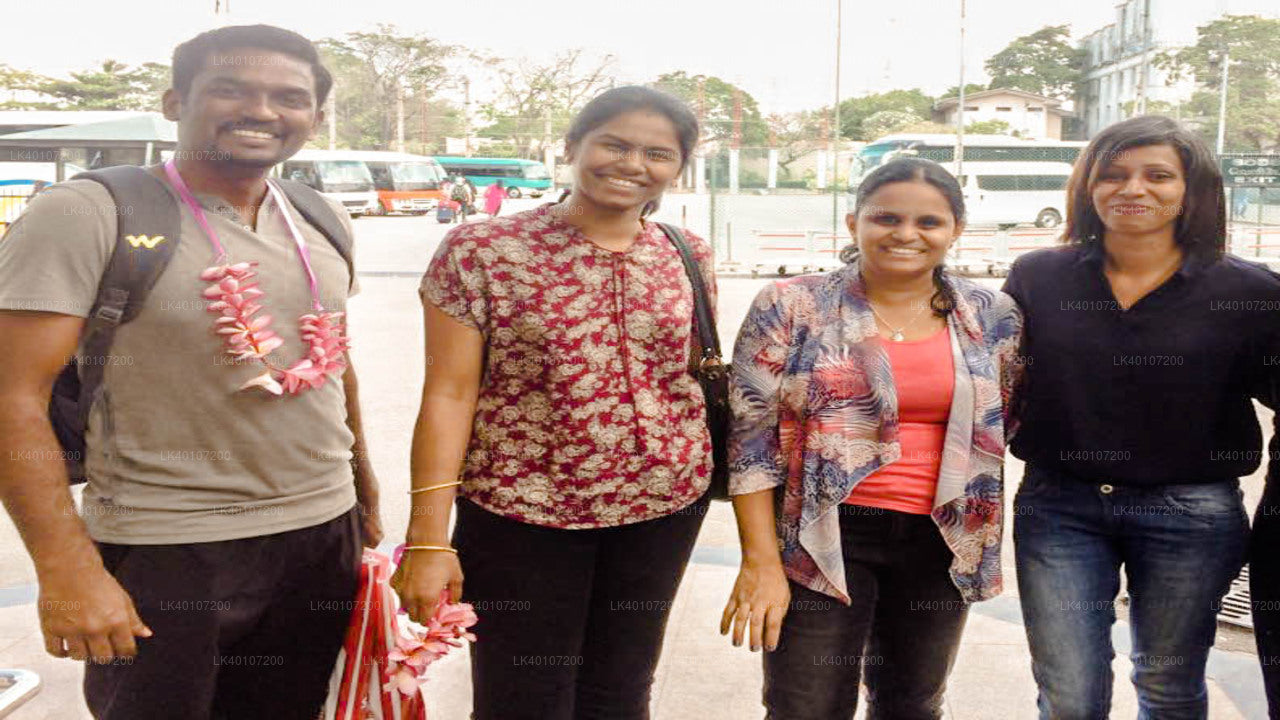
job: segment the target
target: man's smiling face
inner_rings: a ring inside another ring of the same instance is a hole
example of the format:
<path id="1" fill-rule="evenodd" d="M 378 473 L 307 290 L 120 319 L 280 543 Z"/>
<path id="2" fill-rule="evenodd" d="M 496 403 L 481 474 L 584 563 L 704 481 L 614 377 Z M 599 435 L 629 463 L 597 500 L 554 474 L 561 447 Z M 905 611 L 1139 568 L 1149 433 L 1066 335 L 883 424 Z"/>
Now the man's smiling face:
<path id="1" fill-rule="evenodd" d="M 165 93 L 164 108 L 166 117 L 179 123 L 179 152 L 195 153 L 191 159 L 257 168 L 269 168 L 295 154 L 315 132 L 323 119 L 323 112 L 316 104 L 315 79 L 309 62 L 287 54 L 255 48 L 238 48 L 209 54 L 184 98 L 174 88 Z"/>

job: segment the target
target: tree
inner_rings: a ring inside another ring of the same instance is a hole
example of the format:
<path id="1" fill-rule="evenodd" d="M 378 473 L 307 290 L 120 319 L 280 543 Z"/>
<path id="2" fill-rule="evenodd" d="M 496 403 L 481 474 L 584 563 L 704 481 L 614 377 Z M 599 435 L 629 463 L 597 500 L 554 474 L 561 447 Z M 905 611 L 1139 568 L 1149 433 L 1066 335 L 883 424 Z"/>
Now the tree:
<path id="1" fill-rule="evenodd" d="M 1166 70 L 1170 84 L 1190 76 L 1200 88 L 1182 109 L 1190 123 L 1197 125 L 1210 141 L 1216 140 L 1218 120 L 1219 87 L 1222 70 L 1222 55 L 1224 48 L 1229 56 L 1227 126 L 1223 150 L 1272 152 L 1280 148 L 1280 19 L 1266 19 L 1256 16 L 1226 16 L 1198 28 L 1198 38 L 1195 45 L 1162 53 L 1154 61 L 1155 65 Z"/>
<path id="2" fill-rule="evenodd" d="M 26 70 L 16 69 L 4 64 L 0 64 L 0 91 L 9 91 L 9 99 L 0 102 L 0 109 L 13 110 L 50 110 L 57 109 L 57 104 L 49 100 L 18 100 L 18 93 L 38 93 L 41 85 L 52 82 L 51 79 Z"/>
<path id="3" fill-rule="evenodd" d="M 435 96 L 451 78 L 444 62 L 456 53 L 456 49 L 427 36 L 401 34 L 394 25 L 379 24 L 376 32 L 351 32 L 344 39 L 328 38 L 316 42 L 323 60 L 335 77 L 334 97 L 337 108 L 338 137 L 343 145 L 356 148 L 389 149 L 397 138 L 397 104 L 403 99 L 406 138 L 417 136 L 424 145 L 436 139 L 421 136 L 423 127 L 432 126 L 433 119 L 440 117 L 441 102 Z"/>
<path id="4" fill-rule="evenodd" d="M 496 73 L 499 87 L 498 95 L 490 102 L 482 105 L 482 111 L 491 123 L 480 131 L 479 135 L 506 139 L 517 153 L 536 158 L 548 145 L 563 138 L 573 116 L 594 96 L 615 83 L 612 71 L 615 56 L 609 55 L 592 59 L 580 48 L 557 53 L 549 62 L 537 63 L 526 59 L 486 58 L 484 63 Z"/>
<path id="5" fill-rule="evenodd" d="M 964 132 L 974 134 L 1013 135 L 1012 128 L 1006 121 L 995 119 L 978 121 L 966 125 Z"/>
<path id="6" fill-rule="evenodd" d="M 160 94 L 168 85 L 170 71 L 168 67 L 158 63 L 147 63 L 137 69 L 130 69 L 128 65 L 108 58 L 96 69 L 70 73 L 70 80 L 47 79 L 31 88 L 51 97 L 58 108 L 80 110 L 141 110 L 160 111 Z"/>
<path id="7" fill-rule="evenodd" d="M 1064 100 L 1075 96 L 1083 78 L 1085 51 L 1071 44 L 1067 25 L 1045 27 L 1033 33 L 1018 38 L 986 61 L 985 69 L 992 76 L 989 89 L 1010 88 Z"/>
<path id="8" fill-rule="evenodd" d="M 764 118 L 769 135 L 768 146 L 778 150 L 778 167 L 781 175 L 790 176 L 790 164 L 813 150 L 826 147 L 830 141 L 829 124 L 824 126 L 824 121 L 829 115 L 829 109 L 823 109 L 780 114 L 772 114 Z"/>
<path id="9" fill-rule="evenodd" d="M 751 94 L 734 85 L 715 76 L 698 75 L 690 76 L 682 70 L 661 75 L 652 85 L 685 101 L 699 117 L 703 141 L 711 142 L 732 141 L 734 130 L 735 107 L 738 108 L 741 145 L 751 147 L 763 146 L 767 144 L 769 125 L 760 115 L 757 102 Z"/>
<path id="10" fill-rule="evenodd" d="M 871 115 L 862 121 L 861 126 L 867 137 L 875 138 L 901 131 L 909 126 L 922 121 L 919 117 L 908 111 L 896 110 L 882 110 Z"/>
<path id="11" fill-rule="evenodd" d="M 982 92 L 989 89 L 987 86 L 979 83 L 965 83 L 965 91 L 966 97 L 975 93 Z M 940 99 L 954 98 L 958 98 L 959 94 L 959 84 L 951 87 L 945 92 L 944 92 Z"/>
<path id="12" fill-rule="evenodd" d="M 845 139 L 872 141 L 884 134 L 878 132 L 880 124 L 870 129 L 864 126 L 866 120 L 877 113 L 884 111 L 894 111 L 911 115 L 916 122 L 927 122 L 931 118 L 934 99 L 918 89 L 897 90 L 855 98 L 846 99 L 840 103 L 840 136 Z"/>

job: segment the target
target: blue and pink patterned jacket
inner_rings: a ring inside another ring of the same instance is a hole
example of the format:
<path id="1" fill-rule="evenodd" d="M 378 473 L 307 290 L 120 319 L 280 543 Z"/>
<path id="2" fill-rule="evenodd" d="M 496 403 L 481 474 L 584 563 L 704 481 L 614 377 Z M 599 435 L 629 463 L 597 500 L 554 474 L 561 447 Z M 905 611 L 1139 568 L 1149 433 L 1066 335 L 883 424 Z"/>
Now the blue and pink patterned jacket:
<path id="1" fill-rule="evenodd" d="M 735 419 L 730 442 L 731 494 L 743 494 L 783 486 L 777 524 L 786 573 L 795 582 L 848 603 L 837 507 L 864 477 L 899 458 L 897 399 L 891 369 L 868 304 L 856 260 L 833 273 L 779 280 L 759 292 L 740 330 L 735 347 L 731 399 Z M 950 573 L 965 602 L 990 599 L 1002 590 L 1000 558 L 1003 518 L 1003 461 L 1012 391 L 1017 375 L 1022 316 L 1009 295 L 948 274 L 945 279 L 955 291 L 956 305 L 948 320 L 955 371 L 955 385 L 932 515 L 954 556 Z"/>

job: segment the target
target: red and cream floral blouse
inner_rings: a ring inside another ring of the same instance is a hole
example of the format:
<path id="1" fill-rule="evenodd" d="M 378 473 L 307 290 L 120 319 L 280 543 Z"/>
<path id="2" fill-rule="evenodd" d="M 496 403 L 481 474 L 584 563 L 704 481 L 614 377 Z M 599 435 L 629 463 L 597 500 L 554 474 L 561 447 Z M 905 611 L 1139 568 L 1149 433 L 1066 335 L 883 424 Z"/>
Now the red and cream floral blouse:
<path id="1" fill-rule="evenodd" d="M 692 291 L 678 253 L 658 226 L 649 222 L 628 251 L 612 252 L 593 244 L 577 227 L 560 219 L 563 206 L 548 204 L 536 209 L 452 229 L 436 253 L 419 288 L 422 298 L 463 324 L 481 331 L 486 340 L 485 369 L 463 474 L 462 495 L 491 511 L 522 522 L 571 529 L 618 526 L 670 514 L 696 501 L 707 488 L 712 468 L 702 389 L 689 370 L 695 353 Z M 714 302 L 715 289 L 711 249 L 704 240 L 686 232 Z"/>

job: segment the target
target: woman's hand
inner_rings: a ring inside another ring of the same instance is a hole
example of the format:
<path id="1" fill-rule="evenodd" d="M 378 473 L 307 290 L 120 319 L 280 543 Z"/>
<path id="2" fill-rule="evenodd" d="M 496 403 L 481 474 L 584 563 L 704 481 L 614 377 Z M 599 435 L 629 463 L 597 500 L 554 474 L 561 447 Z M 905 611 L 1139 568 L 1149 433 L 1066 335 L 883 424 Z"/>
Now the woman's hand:
<path id="1" fill-rule="evenodd" d="M 463 575 L 458 558 L 454 553 L 442 551 L 406 551 L 390 583 L 400 597 L 401 606 L 413 621 L 424 624 L 435 612 L 443 590 L 447 588 L 449 592 L 448 599 L 453 604 L 462 599 Z"/>
<path id="2" fill-rule="evenodd" d="M 783 620 L 787 612 L 790 600 L 790 591 L 782 563 L 775 560 L 760 562 L 744 560 L 722 617 L 719 631 L 725 636 L 733 626 L 733 646 L 741 646 L 745 629 L 750 626 L 750 647 L 753 652 L 762 647 L 769 651 L 776 650 Z"/>

